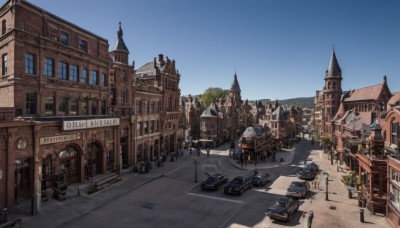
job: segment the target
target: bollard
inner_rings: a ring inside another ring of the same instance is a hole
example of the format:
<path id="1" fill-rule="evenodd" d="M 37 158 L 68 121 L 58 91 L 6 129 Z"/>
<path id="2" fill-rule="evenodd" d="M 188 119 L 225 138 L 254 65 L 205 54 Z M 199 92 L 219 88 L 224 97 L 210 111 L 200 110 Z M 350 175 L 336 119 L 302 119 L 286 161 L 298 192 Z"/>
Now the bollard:
<path id="1" fill-rule="evenodd" d="M 360 209 L 360 222 L 363 223 L 364 223 L 364 210 L 362 209 Z"/>
<path id="2" fill-rule="evenodd" d="M 348 198 L 351 199 L 352 199 L 352 193 L 351 189 L 348 189 Z"/>
<path id="3" fill-rule="evenodd" d="M 7 219 L 8 215 L 8 210 L 9 209 L 5 208 L 3 210 L 3 219 L 2 219 L 4 223 L 8 221 L 8 217 Z"/>

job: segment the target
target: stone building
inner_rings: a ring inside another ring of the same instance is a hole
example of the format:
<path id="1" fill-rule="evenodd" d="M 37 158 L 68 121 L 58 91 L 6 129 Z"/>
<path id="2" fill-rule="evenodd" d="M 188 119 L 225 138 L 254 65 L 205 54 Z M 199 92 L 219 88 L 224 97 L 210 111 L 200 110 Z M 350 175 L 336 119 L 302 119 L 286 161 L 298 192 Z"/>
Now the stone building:
<path id="1" fill-rule="evenodd" d="M 115 45 L 109 50 L 109 45 L 107 40 L 23 0 L 9 0 L 0 8 L 2 25 L 0 44 L 1 60 L 0 97 L 0 185 L 0 207 L 13 211 L 15 204 L 27 199 L 32 199 L 33 214 L 40 209 L 41 198 L 51 195 L 56 177 L 63 175 L 66 184 L 89 181 L 90 185 L 97 175 L 119 175 L 122 169 L 133 166 L 139 161 L 151 160 L 159 156 L 160 152 L 175 151 L 179 149 L 183 131 L 179 129 L 179 109 L 178 104 L 180 93 L 179 84 L 180 76 L 175 67 L 175 61 L 164 60 L 162 55 L 152 63 L 154 75 L 145 76 L 143 67 L 136 73 L 133 65 L 129 65 L 129 51 L 124 41 L 122 26 L 118 27 Z"/>
<path id="2" fill-rule="evenodd" d="M 144 101 L 143 108 L 146 109 L 150 106 L 155 105 L 156 110 L 160 110 L 159 116 L 161 136 L 160 137 L 161 153 L 167 153 L 176 152 L 181 149 L 184 137 L 182 129 L 179 129 L 181 116 L 180 107 L 180 88 L 179 90 L 180 75 L 175 66 L 175 60 L 170 60 L 167 56 L 165 60 L 163 54 L 159 54 L 158 59 L 158 62 L 156 57 L 153 61 L 146 64 L 136 70 L 136 79 L 150 86 L 159 88 L 161 93 L 161 101 L 154 99 L 149 103 L 148 101 Z M 140 102 L 136 102 L 138 106 Z M 149 149 L 150 143 L 148 147 L 144 147 Z"/>
<path id="3" fill-rule="evenodd" d="M 203 110 L 198 96 L 194 96 L 188 95 L 190 96 L 184 97 L 182 98 L 183 102 L 183 112 L 185 116 L 186 133 L 185 134 L 185 141 L 187 144 L 191 144 L 193 140 L 197 140 L 200 139 L 200 117 L 202 113 Z"/>

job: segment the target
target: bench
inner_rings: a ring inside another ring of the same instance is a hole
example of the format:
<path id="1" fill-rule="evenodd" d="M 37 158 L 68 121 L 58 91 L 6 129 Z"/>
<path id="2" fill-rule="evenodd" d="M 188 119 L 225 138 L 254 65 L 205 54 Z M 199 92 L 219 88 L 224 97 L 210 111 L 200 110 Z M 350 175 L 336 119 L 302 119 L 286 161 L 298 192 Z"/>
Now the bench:
<path id="1" fill-rule="evenodd" d="M 108 176 L 99 180 L 94 182 L 93 189 L 94 191 L 98 191 L 108 186 L 121 180 L 122 179 L 119 175 L 115 174 L 110 175 L 112 176 Z"/>

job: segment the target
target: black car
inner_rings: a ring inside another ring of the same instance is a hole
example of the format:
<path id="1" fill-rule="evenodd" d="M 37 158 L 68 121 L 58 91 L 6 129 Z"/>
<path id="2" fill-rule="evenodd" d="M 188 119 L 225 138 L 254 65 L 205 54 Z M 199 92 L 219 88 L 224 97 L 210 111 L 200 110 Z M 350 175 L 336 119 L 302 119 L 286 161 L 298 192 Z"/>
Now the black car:
<path id="1" fill-rule="evenodd" d="M 224 188 L 224 192 L 227 194 L 242 194 L 245 190 L 253 188 L 252 187 L 252 181 L 251 177 L 247 176 L 237 176 Z"/>
<path id="2" fill-rule="evenodd" d="M 305 162 L 304 170 L 305 169 L 309 169 L 316 172 L 317 174 L 319 171 L 319 166 L 313 162 L 308 160 Z"/>
<path id="3" fill-rule="evenodd" d="M 224 175 L 220 174 L 212 174 L 214 175 L 210 175 L 207 180 L 201 183 L 201 188 L 204 190 L 218 190 L 219 186 L 220 186 L 228 182 L 228 177 Z"/>
<path id="4" fill-rule="evenodd" d="M 310 187 L 308 182 L 306 181 L 293 181 L 288 188 L 286 194 L 288 196 L 299 198 L 304 198 L 309 190 Z"/>
<path id="5" fill-rule="evenodd" d="M 263 186 L 271 180 L 270 174 L 266 173 L 262 173 L 260 174 L 256 174 L 252 176 L 252 182 L 253 186 Z"/>
<path id="6" fill-rule="evenodd" d="M 273 206 L 269 207 L 267 210 L 267 214 L 271 219 L 275 219 L 285 221 L 289 221 L 291 216 L 292 215 L 297 211 L 299 207 L 299 203 L 298 200 L 292 198 L 287 196 L 282 196 L 278 197 Z"/>
<path id="7" fill-rule="evenodd" d="M 298 177 L 299 179 L 311 181 L 315 179 L 317 172 L 313 170 L 309 169 L 304 169 L 298 173 Z"/>

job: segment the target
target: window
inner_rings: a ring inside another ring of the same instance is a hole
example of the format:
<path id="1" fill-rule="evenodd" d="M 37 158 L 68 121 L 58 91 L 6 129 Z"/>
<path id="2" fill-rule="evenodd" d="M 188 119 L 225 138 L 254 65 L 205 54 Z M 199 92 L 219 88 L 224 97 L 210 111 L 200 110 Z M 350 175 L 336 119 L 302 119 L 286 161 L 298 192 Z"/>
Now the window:
<path id="1" fill-rule="evenodd" d="M 67 72 L 68 66 L 67 68 L 67 63 L 63 62 L 59 62 L 58 71 L 58 79 L 67 80 Z"/>
<path id="2" fill-rule="evenodd" d="M 101 76 L 101 86 L 107 86 L 107 76 L 104 72 Z"/>
<path id="3" fill-rule="evenodd" d="M 53 77 L 54 77 L 54 59 L 49 58 L 45 58 L 44 61 L 44 76 Z"/>
<path id="4" fill-rule="evenodd" d="M 2 23 L 2 35 L 4 35 L 5 34 L 7 29 L 6 24 L 6 20 L 3 20 Z"/>
<path id="5" fill-rule="evenodd" d="M 97 101 L 93 101 L 92 106 L 92 110 L 91 114 L 93 115 L 97 115 L 97 111 L 98 105 Z"/>
<path id="6" fill-rule="evenodd" d="M 59 104 L 58 114 L 61 115 L 66 115 L 68 102 L 67 98 L 61 98 L 61 100 Z"/>
<path id="7" fill-rule="evenodd" d="M 48 96 L 46 97 L 45 98 L 45 115 L 54 115 L 54 96 Z"/>
<path id="8" fill-rule="evenodd" d="M 141 123 L 137 123 L 137 135 L 140 136 L 141 134 Z"/>
<path id="9" fill-rule="evenodd" d="M 36 99 L 36 94 L 34 93 L 27 93 L 26 96 L 26 114 L 29 115 L 36 114 L 36 108 L 37 104 Z"/>
<path id="10" fill-rule="evenodd" d="M 121 104 L 126 104 L 127 102 L 127 92 L 126 91 L 122 91 L 121 94 Z"/>
<path id="11" fill-rule="evenodd" d="M 26 53 L 25 56 L 25 73 L 30 74 L 36 74 L 36 56 L 30 53 Z"/>
<path id="12" fill-rule="evenodd" d="M 95 85 L 97 85 L 97 71 L 91 71 L 90 74 L 90 84 Z"/>
<path id="13" fill-rule="evenodd" d="M 89 101 L 87 98 L 82 102 L 82 114 L 84 115 L 88 115 L 88 111 Z"/>
<path id="14" fill-rule="evenodd" d="M 79 50 L 81 50 L 85 52 L 87 52 L 88 48 L 87 50 L 88 46 L 88 41 L 81 39 L 79 41 Z"/>
<path id="15" fill-rule="evenodd" d="M 141 112 L 141 101 L 136 101 L 135 104 L 136 108 L 135 106 L 136 112 L 138 114 L 142 113 Z"/>
<path id="16" fill-rule="evenodd" d="M 83 69 L 82 71 L 82 75 L 80 81 L 81 83 L 88 84 L 88 71 L 87 69 Z"/>
<path id="17" fill-rule="evenodd" d="M 101 103 L 101 113 L 102 115 L 106 115 L 106 111 L 107 107 L 106 104 L 106 100 L 102 100 Z"/>
<path id="18" fill-rule="evenodd" d="M 149 127 L 150 131 L 148 132 L 153 133 L 154 131 L 154 119 L 153 121 L 149 121 L 150 126 Z"/>
<path id="19" fill-rule="evenodd" d="M 394 118 L 391 122 L 391 143 L 397 145 L 397 123 L 395 119 Z"/>
<path id="20" fill-rule="evenodd" d="M 150 113 L 153 114 L 154 114 L 154 112 L 155 102 L 153 101 L 151 102 Z"/>
<path id="21" fill-rule="evenodd" d="M 143 123 L 144 134 L 148 134 L 149 133 L 148 130 L 148 123 L 149 122 L 145 121 Z"/>
<path id="22" fill-rule="evenodd" d="M 156 121 L 154 123 L 154 132 L 158 132 L 159 130 L 159 123 L 160 122 Z"/>
<path id="23" fill-rule="evenodd" d="M 78 80 L 78 66 L 76 65 L 71 64 L 70 67 L 70 78 L 69 76 L 70 81 L 74 81 L 77 82 Z"/>
<path id="24" fill-rule="evenodd" d="M 72 115 L 77 115 L 78 111 L 78 101 L 76 100 L 71 100 L 71 105 L 69 114 Z"/>
<path id="25" fill-rule="evenodd" d="M 127 72 L 124 72 L 123 75 L 123 80 L 124 82 L 128 82 L 128 76 Z"/>
<path id="26" fill-rule="evenodd" d="M 65 32 L 61 32 L 60 37 L 60 42 L 65 45 L 69 45 L 69 34 Z"/>
<path id="27" fill-rule="evenodd" d="M 148 101 L 143 101 L 144 105 L 144 114 L 148 114 Z"/>
<path id="28" fill-rule="evenodd" d="M 8 59 L 7 54 L 3 54 L 2 57 L 2 75 L 6 75 L 8 70 Z"/>

